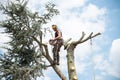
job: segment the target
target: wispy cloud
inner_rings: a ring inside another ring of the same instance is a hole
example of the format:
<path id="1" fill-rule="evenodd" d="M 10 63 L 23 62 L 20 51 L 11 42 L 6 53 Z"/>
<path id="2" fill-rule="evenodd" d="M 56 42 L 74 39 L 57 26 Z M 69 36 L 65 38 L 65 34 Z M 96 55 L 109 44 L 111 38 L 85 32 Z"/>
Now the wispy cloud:
<path id="1" fill-rule="evenodd" d="M 117 39 L 113 41 L 110 52 L 109 59 L 111 63 L 111 66 L 109 70 L 109 73 L 112 75 L 120 78 L 120 70 L 119 68 L 120 64 L 120 48 L 119 43 L 120 45 L 120 39 Z"/>
<path id="2" fill-rule="evenodd" d="M 81 7 L 85 5 L 86 0 L 57 0 L 56 3 L 58 7 L 61 12 L 62 13 L 63 13 L 73 8 Z"/>

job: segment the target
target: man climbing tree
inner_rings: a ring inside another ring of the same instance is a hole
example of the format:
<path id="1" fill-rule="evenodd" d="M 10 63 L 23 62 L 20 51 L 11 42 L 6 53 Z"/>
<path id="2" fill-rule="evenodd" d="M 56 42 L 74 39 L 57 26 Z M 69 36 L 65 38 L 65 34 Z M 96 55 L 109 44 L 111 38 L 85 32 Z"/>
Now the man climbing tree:
<path id="1" fill-rule="evenodd" d="M 54 46 L 52 51 L 53 53 L 53 60 L 54 58 L 53 64 L 55 64 L 59 65 L 59 53 L 60 49 L 63 44 L 62 33 L 58 28 L 57 25 L 52 25 L 52 28 L 55 32 L 55 38 L 51 39 L 50 38 L 50 42 L 49 40 L 50 44 Z"/>

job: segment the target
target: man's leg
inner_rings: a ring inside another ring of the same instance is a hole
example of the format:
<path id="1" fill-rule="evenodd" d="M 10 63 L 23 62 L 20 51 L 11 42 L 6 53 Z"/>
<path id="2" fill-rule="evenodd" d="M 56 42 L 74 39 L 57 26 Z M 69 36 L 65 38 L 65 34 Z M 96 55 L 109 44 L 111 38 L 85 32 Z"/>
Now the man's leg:
<path id="1" fill-rule="evenodd" d="M 59 51 L 57 54 L 57 65 L 59 65 L 59 60 L 60 56 L 59 55 Z"/>
<path id="2" fill-rule="evenodd" d="M 63 40 L 62 39 L 58 39 L 60 40 L 57 40 L 57 51 L 56 49 L 57 53 L 57 65 L 59 65 L 60 58 L 59 51 L 60 53 L 60 49 L 63 44 Z"/>
<path id="3" fill-rule="evenodd" d="M 56 44 L 53 49 L 53 64 L 57 64 L 57 59 L 56 48 L 57 50 L 56 46 Z"/>
<path id="4" fill-rule="evenodd" d="M 59 53 L 60 51 L 61 45 L 57 44 L 57 63 L 59 66 L 60 57 Z"/>

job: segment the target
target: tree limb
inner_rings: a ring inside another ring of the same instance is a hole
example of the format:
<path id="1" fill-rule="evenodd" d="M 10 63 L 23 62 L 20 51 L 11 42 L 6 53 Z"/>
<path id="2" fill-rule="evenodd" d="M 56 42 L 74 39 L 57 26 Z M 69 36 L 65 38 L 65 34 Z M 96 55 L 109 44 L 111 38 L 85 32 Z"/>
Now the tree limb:
<path id="1" fill-rule="evenodd" d="M 45 50 L 45 54 L 42 55 L 48 60 L 52 67 L 58 75 L 62 80 L 66 80 L 66 77 L 64 75 L 56 65 L 52 65 L 53 63 L 53 61 L 49 54 L 48 47 L 46 44 L 40 42 L 40 40 L 39 42 L 37 38 L 33 36 L 33 38 L 39 45 L 40 47 L 42 45 L 43 46 Z"/>
<path id="2" fill-rule="evenodd" d="M 45 51 L 46 51 L 46 55 L 45 56 L 47 60 L 48 60 L 52 67 L 58 75 L 62 80 L 66 80 L 66 77 L 64 75 L 56 65 L 52 65 L 53 63 L 53 61 L 49 54 L 48 50 L 48 46 L 46 45 L 44 45 Z"/>
<path id="3" fill-rule="evenodd" d="M 68 45 L 68 43 L 72 38 L 67 39 L 69 40 L 64 41 L 63 46 L 64 44 L 64 50 L 67 49 Z"/>
<path id="4" fill-rule="evenodd" d="M 73 44 L 76 46 L 81 43 L 85 42 L 86 41 L 99 35 L 101 35 L 101 33 L 99 33 L 95 34 L 94 36 L 92 31 L 91 33 L 88 37 L 84 39 L 85 35 L 84 31 L 82 34 L 82 36 L 78 41 L 74 41 Z"/>

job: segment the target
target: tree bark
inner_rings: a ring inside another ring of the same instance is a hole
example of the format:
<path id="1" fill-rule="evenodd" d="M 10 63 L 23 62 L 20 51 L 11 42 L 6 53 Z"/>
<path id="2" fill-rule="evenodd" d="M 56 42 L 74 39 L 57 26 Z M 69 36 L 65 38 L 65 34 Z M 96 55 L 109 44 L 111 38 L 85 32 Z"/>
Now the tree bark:
<path id="1" fill-rule="evenodd" d="M 76 75 L 76 70 L 74 60 L 74 45 L 71 43 L 69 48 L 67 50 L 67 60 L 68 68 L 69 80 L 78 80 L 77 73 Z"/>

